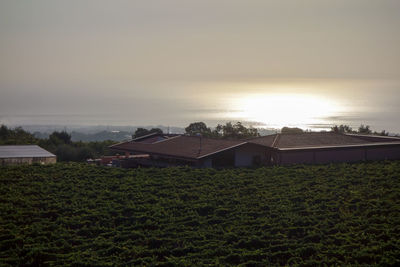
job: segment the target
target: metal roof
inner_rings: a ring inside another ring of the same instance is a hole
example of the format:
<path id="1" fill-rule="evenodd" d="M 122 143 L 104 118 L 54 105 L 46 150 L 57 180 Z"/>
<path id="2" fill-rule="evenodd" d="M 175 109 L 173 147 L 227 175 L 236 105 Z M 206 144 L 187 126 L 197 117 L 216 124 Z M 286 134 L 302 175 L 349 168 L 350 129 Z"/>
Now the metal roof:
<path id="1" fill-rule="evenodd" d="M 307 146 L 303 147 L 280 148 L 276 148 L 280 151 L 285 151 L 302 150 L 306 150 L 323 149 L 342 148 L 356 148 L 373 147 L 377 147 L 396 146 L 400 146 L 400 142 L 396 142 L 392 141 L 394 142 L 374 142 L 362 144 L 344 145 L 324 146 L 319 146 L 311 147 Z"/>
<path id="2" fill-rule="evenodd" d="M 239 140 L 228 140 L 207 138 L 199 137 L 178 135 L 178 136 L 169 138 L 164 140 L 152 143 L 144 143 L 131 141 L 117 144 L 110 146 L 112 149 L 142 153 L 156 154 L 196 160 L 202 158 L 245 144 L 246 142 Z"/>
<path id="3" fill-rule="evenodd" d="M 140 153 L 154 154 L 178 158 L 197 160 L 231 149 L 244 145 L 256 145 L 281 151 L 309 149 L 324 149 L 347 148 L 375 146 L 400 146 L 400 138 L 382 138 L 378 136 L 362 136 L 341 134 L 329 132 L 311 132 L 313 133 L 293 134 L 277 134 L 250 139 L 244 140 L 230 140 L 178 135 L 177 136 L 150 143 L 141 142 L 134 141 L 124 142 L 110 146 L 111 149 Z"/>
<path id="4" fill-rule="evenodd" d="M 350 146 L 362 146 L 377 143 L 384 143 L 399 142 L 400 138 L 391 138 L 379 136 L 352 135 L 328 132 L 310 132 L 312 133 L 292 134 L 278 134 L 260 137 L 248 140 L 248 142 L 262 145 L 274 148 L 286 150 L 310 147 L 310 149 L 319 148 Z"/>
<path id="5" fill-rule="evenodd" d="M 55 155 L 51 153 L 36 145 L 3 145 L 5 146 L 0 146 L 0 158 L 18 158 L 29 157 L 55 157 Z"/>
<path id="6" fill-rule="evenodd" d="M 150 143 L 152 143 L 157 142 L 163 140 L 171 138 L 178 136 L 180 136 L 180 134 L 166 134 L 162 133 L 162 134 L 156 132 L 135 138 L 129 141 L 133 142 Z"/>

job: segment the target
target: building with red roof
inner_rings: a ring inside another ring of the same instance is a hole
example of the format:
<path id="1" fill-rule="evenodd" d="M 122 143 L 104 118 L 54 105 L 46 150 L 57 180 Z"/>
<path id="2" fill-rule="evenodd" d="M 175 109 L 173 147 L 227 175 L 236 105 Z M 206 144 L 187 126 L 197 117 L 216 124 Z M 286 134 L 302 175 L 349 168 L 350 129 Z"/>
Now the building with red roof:
<path id="1" fill-rule="evenodd" d="M 351 162 L 373 160 L 400 159 L 400 138 L 392 137 L 371 136 L 343 134 L 328 132 L 313 132 L 297 134 L 276 134 L 244 140 L 232 140 L 208 138 L 197 136 L 152 134 L 110 146 L 112 149 L 123 152 L 127 155 L 135 154 L 148 155 L 139 165 L 148 166 L 164 166 L 187 165 L 197 167 L 241 167 L 300 164 L 318 164 L 336 162 Z"/>

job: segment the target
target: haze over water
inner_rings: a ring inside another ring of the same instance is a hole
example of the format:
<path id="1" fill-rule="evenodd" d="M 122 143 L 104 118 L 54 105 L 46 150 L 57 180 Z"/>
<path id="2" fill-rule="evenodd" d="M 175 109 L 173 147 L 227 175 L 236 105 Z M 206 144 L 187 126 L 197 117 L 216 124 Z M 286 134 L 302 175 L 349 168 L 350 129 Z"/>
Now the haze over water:
<path id="1" fill-rule="evenodd" d="M 356 128 L 362 124 L 370 125 L 376 131 L 386 130 L 392 133 L 400 133 L 400 0 L 275 1 L 148 1 L 55 1 L 39 0 L 33 2 L 1 1 L 0 9 L 0 123 L 13 126 L 31 124 L 80 125 L 166 125 L 184 127 L 195 121 L 204 121 L 210 126 L 229 121 L 241 121 L 257 127 L 276 128 L 287 126 L 325 131 L 335 124 L 346 124 Z"/>
<path id="2" fill-rule="evenodd" d="M 376 131 L 386 130 L 392 133 L 400 133 L 400 107 L 398 103 L 399 85 L 394 81 L 317 80 L 302 80 L 276 81 L 262 82 L 230 83 L 226 82 L 191 85 L 175 85 L 174 90 L 169 90 L 173 96 L 153 97 L 145 103 L 138 103 L 132 106 L 129 99 L 120 100 L 118 105 L 108 105 L 106 102 L 100 112 L 52 114 L 35 113 L 29 114 L 7 114 L 0 117 L 0 123 L 12 125 L 28 124 L 57 125 L 112 125 L 116 126 L 131 125 L 165 125 L 185 127 L 191 122 L 198 121 L 203 121 L 212 126 L 229 121 L 241 121 L 248 125 L 264 128 L 280 128 L 284 126 L 297 127 L 314 130 L 329 130 L 332 125 L 348 124 L 355 129 L 361 124 L 369 125 Z M 186 96 L 182 96 L 182 91 L 193 91 Z M 153 103 L 147 108 L 148 101 Z"/>

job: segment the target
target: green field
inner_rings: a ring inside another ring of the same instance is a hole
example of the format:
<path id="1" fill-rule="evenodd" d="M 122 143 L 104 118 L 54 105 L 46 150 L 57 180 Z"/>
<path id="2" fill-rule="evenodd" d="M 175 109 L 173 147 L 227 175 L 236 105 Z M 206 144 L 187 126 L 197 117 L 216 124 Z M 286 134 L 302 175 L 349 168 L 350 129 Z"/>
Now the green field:
<path id="1" fill-rule="evenodd" d="M 242 264 L 246 266 L 287 265 L 383 265 L 387 266 L 400 264 L 400 161 L 370 163 L 218 170 L 182 168 L 150 169 L 136 169 L 132 170 L 91 166 L 83 164 L 60 164 L 45 166 L 0 167 L 0 265 L 63 265 L 86 266 L 157 265 L 173 266 L 214 265 L 235 265 Z"/>

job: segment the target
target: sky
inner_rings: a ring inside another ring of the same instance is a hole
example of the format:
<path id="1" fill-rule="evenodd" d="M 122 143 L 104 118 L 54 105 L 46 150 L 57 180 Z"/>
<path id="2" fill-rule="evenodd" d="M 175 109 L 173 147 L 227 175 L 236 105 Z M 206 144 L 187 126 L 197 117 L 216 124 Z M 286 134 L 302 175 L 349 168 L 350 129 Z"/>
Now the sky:
<path id="1" fill-rule="evenodd" d="M 317 111 L 315 116 L 334 119 L 339 123 L 352 116 L 376 125 L 385 120 L 380 126 L 400 131 L 397 103 L 400 99 L 400 0 L 370 0 L 234 1 L 151 1 L 94 0 L 64 1 L 44 0 L 28 1 L 0 0 L 0 123 L 36 123 L 131 124 L 135 125 L 156 124 L 183 126 L 191 121 L 204 120 L 212 124 L 227 119 L 257 120 L 267 124 L 274 119 L 269 115 L 278 109 L 287 110 L 292 113 L 301 113 L 302 106 L 320 103 L 329 109 Z M 287 113 L 276 125 L 295 124 Z M 269 109 L 251 107 L 263 105 L 256 99 L 264 99 Z M 290 108 L 295 98 L 300 99 L 298 110 Z M 304 125 L 310 125 L 311 121 L 304 120 Z"/>

